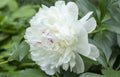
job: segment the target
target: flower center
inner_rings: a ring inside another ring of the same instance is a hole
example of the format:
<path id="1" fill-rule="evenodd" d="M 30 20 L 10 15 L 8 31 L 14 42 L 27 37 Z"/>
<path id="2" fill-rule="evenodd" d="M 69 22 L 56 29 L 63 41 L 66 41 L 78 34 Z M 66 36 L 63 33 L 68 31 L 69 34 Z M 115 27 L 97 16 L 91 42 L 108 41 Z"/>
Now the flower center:
<path id="1" fill-rule="evenodd" d="M 36 45 L 43 47 L 44 49 L 47 49 L 47 50 L 57 51 L 58 49 L 65 49 L 69 46 L 74 42 L 71 43 L 71 40 L 70 41 L 71 37 L 66 38 L 66 37 L 63 36 L 63 37 L 61 36 L 60 37 L 56 36 L 59 35 L 59 31 L 57 29 L 53 29 L 54 30 L 48 31 L 46 30 L 46 31 L 44 31 L 41 33 L 41 35 L 40 35 L 40 41 L 38 41 L 36 42 Z M 61 37 L 62 37 L 62 38 Z M 63 39 L 64 38 L 64 39 Z"/>

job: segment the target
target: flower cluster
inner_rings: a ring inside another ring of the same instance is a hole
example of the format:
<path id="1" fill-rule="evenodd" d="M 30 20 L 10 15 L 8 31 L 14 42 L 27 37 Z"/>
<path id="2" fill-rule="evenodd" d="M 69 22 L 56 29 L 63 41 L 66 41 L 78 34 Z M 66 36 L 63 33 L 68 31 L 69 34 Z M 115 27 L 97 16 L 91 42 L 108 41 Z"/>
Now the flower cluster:
<path id="1" fill-rule="evenodd" d="M 90 12 L 84 16 L 84 17 L 79 20 L 78 19 L 78 9 L 77 5 L 73 2 L 68 2 L 66 5 L 64 1 L 57 1 L 55 4 L 55 6 L 51 6 L 50 8 L 44 5 L 42 5 L 42 7 L 30 21 L 30 28 L 29 26 L 26 30 L 25 36 L 24 36 L 26 41 L 30 46 L 30 51 L 32 59 L 33 60 L 40 66 L 40 68 L 48 74 L 51 75 L 55 74 L 55 72 L 60 72 L 60 67 L 62 67 L 62 69 L 66 71 L 69 67 L 71 72 L 72 71 L 76 73 L 82 73 L 84 70 L 84 64 L 82 59 L 80 55 L 79 54 L 83 55 L 94 60 L 96 60 L 96 59 L 99 55 L 98 49 L 93 45 L 88 42 L 88 33 L 92 32 L 96 27 L 96 22 L 94 18 L 92 16 L 90 19 L 92 12 Z"/>

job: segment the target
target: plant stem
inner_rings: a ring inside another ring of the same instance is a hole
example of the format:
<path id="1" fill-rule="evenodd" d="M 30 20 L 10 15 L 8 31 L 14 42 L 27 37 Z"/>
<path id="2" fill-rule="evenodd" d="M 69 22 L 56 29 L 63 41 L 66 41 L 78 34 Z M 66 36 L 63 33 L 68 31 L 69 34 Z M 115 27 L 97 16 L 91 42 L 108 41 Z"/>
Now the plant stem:
<path id="1" fill-rule="evenodd" d="M 10 62 L 8 60 L 6 61 L 0 62 L 0 65 L 3 64 Z"/>
<path id="2" fill-rule="evenodd" d="M 34 63 L 24 63 L 19 66 L 23 67 L 28 66 L 33 66 L 37 64 Z"/>
<path id="3" fill-rule="evenodd" d="M 0 62 L 0 66 L 2 64 L 5 64 L 11 61 L 14 61 L 12 60 L 5 60 L 7 61 Z"/>
<path id="4" fill-rule="evenodd" d="M 118 70 L 120 69 L 120 65 L 115 69 Z"/>
<path id="5" fill-rule="evenodd" d="M 58 73 L 56 73 L 56 77 L 60 77 Z"/>

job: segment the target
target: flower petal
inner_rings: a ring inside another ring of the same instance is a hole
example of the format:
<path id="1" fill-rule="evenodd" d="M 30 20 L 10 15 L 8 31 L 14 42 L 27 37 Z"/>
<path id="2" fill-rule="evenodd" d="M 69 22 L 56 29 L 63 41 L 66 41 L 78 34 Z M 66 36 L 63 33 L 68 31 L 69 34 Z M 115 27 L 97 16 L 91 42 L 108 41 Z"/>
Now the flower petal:
<path id="1" fill-rule="evenodd" d="M 70 61 L 70 70 L 71 72 L 74 67 L 76 63 L 75 60 L 75 56 L 74 53 Z"/>
<path id="2" fill-rule="evenodd" d="M 70 2 L 66 5 L 68 10 L 68 11 L 73 18 L 78 19 L 78 8 L 76 4 L 72 2 Z"/>
<path id="3" fill-rule="evenodd" d="M 63 63 L 63 68 L 66 72 L 68 69 L 69 65 L 70 64 L 66 63 L 64 65 Z"/>
<path id="4" fill-rule="evenodd" d="M 47 9 L 45 10 L 50 9 L 48 7 L 42 4 L 42 9 Z"/>
<path id="5" fill-rule="evenodd" d="M 50 67 L 46 66 L 47 67 L 42 67 L 40 68 L 46 72 L 46 73 L 50 75 L 54 75 L 55 73 L 55 69 L 50 69 Z"/>
<path id="6" fill-rule="evenodd" d="M 99 57 L 99 51 L 95 45 L 91 44 L 89 44 L 91 48 L 91 51 L 88 57 L 94 60 L 97 60 L 95 59 Z"/>
<path id="7" fill-rule="evenodd" d="M 84 72 L 84 63 L 81 57 L 79 56 L 81 55 L 76 54 L 76 64 L 74 68 L 73 67 L 73 72 L 78 73 L 78 74 Z"/>
<path id="8" fill-rule="evenodd" d="M 58 7 L 65 6 L 65 2 L 63 1 L 56 1 L 55 6 Z"/>
<path id="9" fill-rule="evenodd" d="M 85 29 L 83 28 L 80 30 L 79 37 L 80 35 L 78 45 L 77 52 L 85 56 L 88 56 L 90 52 L 90 47 L 88 41 L 88 35 Z"/>
<path id="10" fill-rule="evenodd" d="M 70 48 L 67 48 L 65 52 L 62 57 L 62 61 L 60 62 L 64 63 L 68 63 L 70 61 L 72 53 L 71 55 L 71 51 Z"/>
<path id="11" fill-rule="evenodd" d="M 79 21 L 83 23 L 88 20 L 90 16 L 91 16 L 93 12 L 88 12 L 85 16 L 80 19 Z"/>
<path id="12" fill-rule="evenodd" d="M 93 31 L 96 27 L 96 21 L 93 17 L 89 19 L 88 19 L 84 25 L 84 27 L 87 31 L 89 33 Z"/>

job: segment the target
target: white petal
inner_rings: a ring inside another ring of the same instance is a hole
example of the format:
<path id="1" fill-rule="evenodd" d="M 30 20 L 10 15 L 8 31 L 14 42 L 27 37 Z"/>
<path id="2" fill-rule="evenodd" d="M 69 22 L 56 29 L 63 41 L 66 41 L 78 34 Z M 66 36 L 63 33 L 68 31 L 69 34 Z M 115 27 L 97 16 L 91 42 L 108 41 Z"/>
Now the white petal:
<path id="1" fill-rule="evenodd" d="M 70 62 L 70 70 L 71 72 L 76 63 L 75 60 L 75 54 L 73 52 Z"/>
<path id="2" fill-rule="evenodd" d="M 46 70 L 45 72 L 50 75 L 54 75 L 55 73 L 55 71 L 51 69 L 50 70 Z"/>
<path id="3" fill-rule="evenodd" d="M 74 68 L 73 67 L 73 72 L 78 73 L 78 74 L 84 72 L 84 64 L 82 58 L 81 59 L 80 55 L 76 54 L 76 64 Z"/>
<path id="4" fill-rule="evenodd" d="M 48 9 L 48 7 L 42 4 L 42 8 L 44 9 Z"/>
<path id="5" fill-rule="evenodd" d="M 65 2 L 63 1 L 56 1 L 55 6 L 58 7 L 65 6 Z"/>
<path id="6" fill-rule="evenodd" d="M 63 63 L 68 63 L 70 61 L 71 57 L 71 53 L 69 52 L 71 52 L 70 48 L 67 48 L 63 56 L 63 60 L 62 58 Z"/>
<path id="7" fill-rule="evenodd" d="M 67 6 L 68 11 L 73 18 L 77 19 L 78 17 L 78 9 L 77 5 L 73 2 L 69 2 L 66 6 Z"/>
<path id="8" fill-rule="evenodd" d="M 97 60 L 95 59 L 99 57 L 99 51 L 95 45 L 91 44 L 90 43 L 91 51 L 88 57 L 94 60 Z"/>
<path id="9" fill-rule="evenodd" d="M 84 27 L 87 31 L 89 33 L 93 31 L 96 27 L 96 21 L 93 17 L 89 19 L 88 19 L 84 25 Z"/>
<path id="10" fill-rule="evenodd" d="M 83 23 L 88 20 L 90 16 L 91 16 L 93 12 L 88 12 L 85 16 L 80 19 L 79 21 Z"/>
<path id="11" fill-rule="evenodd" d="M 88 41 L 88 35 L 85 29 L 83 27 L 80 31 L 79 36 L 78 46 L 78 50 L 77 51 L 81 54 L 85 56 L 88 56 L 90 52 L 90 47 Z"/>
<path id="12" fill-rule="evenodd" d="M 70 64 L 66 63 L 64 65 L 63 63 L 63 68 L 66 72 L 68 69 L 69 65 Z"/>
<path id="13" fill-rule="evenodd" d="M 49 75 L 54 75 L 55 74 L 55 70 L 54 69 L 50 69 L 50 68 L 46 66 L 47 67 L 42 67 L 40 68 L 44 71 Z"/>
<path id="14" fill-rule="evenodd" d="M 75 59 L 72 58 L 70 62 L 70 71 L 72 71 L 72 70 L 76 63 L 75 64 Z"/>

